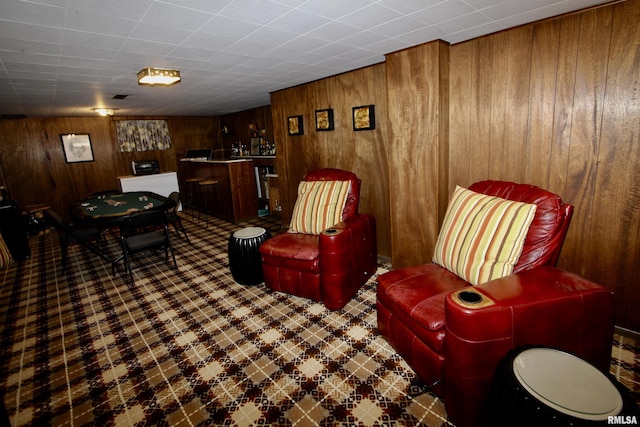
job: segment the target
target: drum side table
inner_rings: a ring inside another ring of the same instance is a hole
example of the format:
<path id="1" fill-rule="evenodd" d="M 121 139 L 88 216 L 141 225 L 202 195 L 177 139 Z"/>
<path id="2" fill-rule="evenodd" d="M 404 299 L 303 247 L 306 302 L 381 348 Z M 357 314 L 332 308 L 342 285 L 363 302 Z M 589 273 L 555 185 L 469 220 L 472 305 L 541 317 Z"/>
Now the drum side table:
<path id="1" fill-rule="evenodd" d="M 488 406 L 487 425 L 533 427 L 592 426 L 607 425 L 612 418 L 637 414 L 638 408 L 627 389 L 612 377 L 606 375 L 584 360 L 566 352 L 550 348 L 529 346 L 517 348 L 508 353 L 498 367 Z"/>
<path id="2" fill-rule="evenodd" d="M 261 227 L 247 227 L 230 234 L 228 245 L 229 264 L 232 276 L 236 282 L 245 285 L 255 285 L 263 282 L 263 278 L 261 258 L 259 251 L 259 246 L 266 240 L 271 237 L 271 233 L 267 230 Z"/>

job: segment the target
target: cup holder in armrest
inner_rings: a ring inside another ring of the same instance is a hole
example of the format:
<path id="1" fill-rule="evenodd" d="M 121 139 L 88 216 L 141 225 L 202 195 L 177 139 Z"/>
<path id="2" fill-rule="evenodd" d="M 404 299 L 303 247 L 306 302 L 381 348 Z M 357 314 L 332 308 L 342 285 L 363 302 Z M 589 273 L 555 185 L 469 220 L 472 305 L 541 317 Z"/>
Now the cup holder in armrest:
<path id="1" fill-rule="evenodd" d="M 343 232 L 343 230 L 342 229 L 330 228 L 325 230 L 321 233 L 324 235 L 330 236 L 334 236 L 339 234 Z"/>
<path id="2" fill-rule="evenodd" d="M 480 303 L 483 299 L 483 296 L 476 292 L 464 291 L 463 291 L 458 294 L 458 298 L 465 303 L 474 304 Z"/>
<path id="3" fill-rule="evenodd" d="M 492 300 L 471 287 L 468 287 L 454 292 L 452 296 L 454 302 L 463 307 L 473 309 L 481 308 L 489 306 L 495 304 Z"/>

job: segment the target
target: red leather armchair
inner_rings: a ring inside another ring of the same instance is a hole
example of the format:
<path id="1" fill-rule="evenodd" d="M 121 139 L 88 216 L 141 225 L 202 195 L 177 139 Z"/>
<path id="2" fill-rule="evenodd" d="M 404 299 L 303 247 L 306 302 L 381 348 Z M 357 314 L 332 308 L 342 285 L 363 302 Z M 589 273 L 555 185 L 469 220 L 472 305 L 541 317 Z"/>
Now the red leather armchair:
<path id="1" fill-rule="evenodd" d="M 562 202 L 560 197 L 535 186 L 497 181 L 482 181 L 468 188 L 475 192 L 537 205 L 535 216 L 529 228 L 521 255 L 511 275 L 474 286 L 439 265 L 433 263 L 394 270 L 378 277 L 377 300 L 378 330 L 436 394 L 443 397 L 448 416 L 458 427 L 482 425 L 484 406 L 488 398 L 496 367 L 509 350 L 521 345 L 542 345 L 562 349 L 585 359 L 603 371 L 608 372 L 614 327 L 614 303 L 612 293 L 604 288 L 577 276 L 555 268 L 574 207 Z"/>
<path id="2" fill-rule="evenodd" d="M 305 181 L 351 181 L 342 215 L 343 221 L 317 235 L 296 233 L 283 233 L 265 241 L 259 248 L 262 258 L 262 265 L 265 284 L 271 289 L 323 302 L 326 307 L 332 310 L 339 310 L 348 303 L 360 288 L 377 269 L 377 245 L 375 216 L 358 213 L 360 190 L 360 181 L 354 173 L 337 169 L 327 168 L 312 171 L 305 177 Z"/>

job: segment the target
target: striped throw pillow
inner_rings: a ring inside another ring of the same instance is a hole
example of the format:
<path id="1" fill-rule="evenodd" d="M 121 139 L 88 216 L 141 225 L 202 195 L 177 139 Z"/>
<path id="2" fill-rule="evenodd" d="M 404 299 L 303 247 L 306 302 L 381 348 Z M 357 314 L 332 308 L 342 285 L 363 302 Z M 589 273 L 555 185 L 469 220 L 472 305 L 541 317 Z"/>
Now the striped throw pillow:
<path id="1" fill-rule="evenodd" d="M 12 258 L 9 249 L 6 244 L 3 237 L 0 234 L 0 269 L 3 269 L 7 267 L 11 264 L 12 260 Z"/>
<path id="2" fill-rule="evenodd" d="M 319 234 L 326 229 L 342 221 L 342 213 L 345 206 L 350 184 L 350 181 L 304 181 L 300 183 L 298 190 L 298 196 L 293 211 L 289 232 L 295 233 L 314 234 Z"/>
<path id="3" fill-rule="evenodd" d="M 526 236 L 536 211 L 536 205 L 506 200 L 497 197 L 480 194 L 457 186 L 446 212 L 444 221 L 437 239 L 433 261 L 474 285 L 511 274 L 521 254 Z"/>

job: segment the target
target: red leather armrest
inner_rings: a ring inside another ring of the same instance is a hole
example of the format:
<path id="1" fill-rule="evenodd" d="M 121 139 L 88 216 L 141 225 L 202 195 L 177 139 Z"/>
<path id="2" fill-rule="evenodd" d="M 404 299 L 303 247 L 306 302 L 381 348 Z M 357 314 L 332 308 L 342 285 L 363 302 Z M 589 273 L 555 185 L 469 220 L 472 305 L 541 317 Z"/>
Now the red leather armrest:
<path id="1" fill-rule="evenodd" d="M 609 367 L 614 325 L 614 301 L 612 292 L 603 287 L 574 274 L 553 267 L 545 266 L 497 279 L 472 288 L 489 300 L 490 305 L 476 309 L 461 306 L 453 293 L 447 296 L 445 303 L 446 328 L 445 345 L 445 399 L 448 413 L 454 417 L 477 416 L 488 395 L 497 365 L 510 349 L 524 345 L 541 345 L 561 349 L 581 357 L 607 373 Z"/>
<path id="2" fill-rule="evenodd" d="M 319 242 L 321 274 L 321 284 L 324 304 L 329 308 L 335 310 L 343 307 L 366 281 L 377 270 L 377 246 L 375 217 L 367 214 L 358 214 L 321 233 Z"/>

